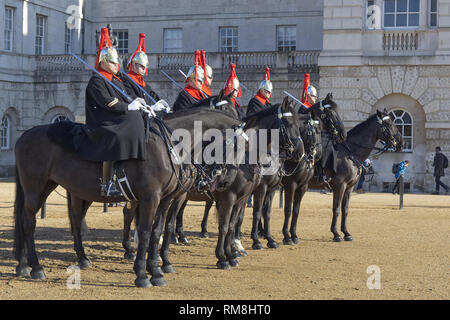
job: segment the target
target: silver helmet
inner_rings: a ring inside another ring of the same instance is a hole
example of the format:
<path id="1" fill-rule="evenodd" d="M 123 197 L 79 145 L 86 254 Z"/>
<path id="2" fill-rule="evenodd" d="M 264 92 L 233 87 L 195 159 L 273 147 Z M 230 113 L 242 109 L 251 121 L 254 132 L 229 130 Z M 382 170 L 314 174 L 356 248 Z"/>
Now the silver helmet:
<path id="1" fill-rule="evenodd" d="M 193 65 L 189 70 L 187 74 L 187 79 L 195 77 L 195 75 L 194 68 L 196 68 L 197 75 L 197 79 L 201 81 L 202 82 L 204 82 L 204 72 L 202 67 L 198 66 L 195 67 Z"/>
<path id="2" fill-rule="evenodd" d="M 264 89 L 264 90 L 269 92 L 272 93 L 273 87 L 272 82 L 269 80 L 263 80 L 259 85 L 258 90 Z"/>
<path id="3" fill-rule="evenodd" d="M 317 91 L 315 87 L 311 85 L 307 88 L 307 90 L 306 95 L 312 97 L 317 98 Z"/>
<path id="4" fill-rule="evenodd" d="M 121 63 L 119 61 L 119 56 L 116 49 L 113 47 L 105 47 L 100 51 L 99 58 L 99 63 L 104 61 L 107 62 L 112 62 L 117 64 Z"/>
<path id="5" fill-rule="evenodd" d="M 145 67 L 146 68 L 148 68 L 149 64 L 149 62 L 148 57 L 146 53 L 142 51 L 140 51 L 136 53 L 131 62 L 134 67 L 136 67 L 135 65 L 136 63 L 141 65 Z"/>
<path id="6" fill-rule="evenodd" d="M 213 78 L 213 70 L 207 63 L 206 66 L 206 71 L 207 77 L 212 78 Z"/>

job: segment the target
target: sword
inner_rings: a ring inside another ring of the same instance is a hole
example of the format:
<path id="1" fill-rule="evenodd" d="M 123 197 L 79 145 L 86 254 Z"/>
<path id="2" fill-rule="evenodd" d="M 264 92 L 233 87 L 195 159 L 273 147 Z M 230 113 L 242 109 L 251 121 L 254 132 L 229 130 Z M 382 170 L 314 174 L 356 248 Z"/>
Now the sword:
<path id="1" fill-rule="evenodd" d="M 86 66 L 100 76 L 108 83 L 118 92 L 130 103 L 134 100 L 128 96 L 124 91 L 117 86 L 111 81 L 104 76 L 93 67 L 91 66 L 86 62 L 82 59 L 76 55 L 74 53 L 70 52 L 71 55 Z"/>
<path id="2" fill-rule="evenodd" d="M 122 72 L 122 74 L 126 76 L 129 79 L 134 82 L 144 95 L 148 97 L 152 101 L 153 101 L 154 104 L 158 103 L 157 102 L 154 98 L 150 96 L 146 90 L 144 89 L 129 76 L 126 72 Z"/>
<path id="3" fill-rule="evenodd" d="M 187 76 L 183 71 L 179 69 L 178 71 L 186 78 L 187 78 Z"/>
<path id="4" fill-rule="evenodd" d="M 173 84 L 174 84 L 179 88 L 182 90 L 184 90 L 184 88 L 172 78 L 165 72 L 163 70 L 159 70 L 160 72 L 170 80 L 171 80 Z"/>
<path id="5" fill-rule="evenodd" d="M 297 98 L 288 92 L 287 91 L 283 91 L 284 93 L 290 97 L 295 101 L 302 105 L 304 108 L 308 109 L 308 107 L 304 104 Z"/>

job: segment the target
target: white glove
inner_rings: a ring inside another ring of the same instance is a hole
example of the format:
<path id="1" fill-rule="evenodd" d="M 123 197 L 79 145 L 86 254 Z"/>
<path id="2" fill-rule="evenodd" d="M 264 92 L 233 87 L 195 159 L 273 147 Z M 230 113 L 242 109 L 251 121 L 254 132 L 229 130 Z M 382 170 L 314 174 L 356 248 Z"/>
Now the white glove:
<path id="1" fill-rule="evenodd" d="M 131 102 L 128 106 L 128 111 L 133 111 L 138 110 L 144 108 L 145 103 L 143 104 L 137 99 L 141 99 L 142 98 L 137 98 Z"/>
<path id="2" fill-rule="evenodd" d="M 170 112 L 170 107 L 166 101 L 161 99 L 153 105 L 150 107 L 155 111 L 161 111 Z"/>

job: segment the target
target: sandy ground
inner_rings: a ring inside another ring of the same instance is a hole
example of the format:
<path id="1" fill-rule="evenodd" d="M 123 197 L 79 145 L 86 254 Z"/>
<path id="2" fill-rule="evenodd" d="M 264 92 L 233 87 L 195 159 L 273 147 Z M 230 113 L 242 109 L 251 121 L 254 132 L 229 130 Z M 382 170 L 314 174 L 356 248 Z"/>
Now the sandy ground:
<path id="1" fill-rule="evenodd" d="M 380 193 L 352 194 L 348 224 L 354 242 L 333 243 L 330 230 L 332 195 L 309 192 L 305 195 L 298 227 L 300 243 L 293 246 L 282 245 L 283 210 L 278 208 L 278 193 L 275 200 L 272 215 L 272 233 L 280 245 L 278 249 L 251 250 L 251 209 L 247 208 L 243 228 L 244 236 L 243 243 L 250 255 L 239 259 L 240 266 L 229 271 L 217 270 L 214 252 L 217 236 L 217 225 L 214 213 L 211 214 L 209 224 L 210 238 L 204 239 L 198 237 L 203 210 L 203 203 L 190 203 L 185 214 L 185 229 L 188 233 L 190 245 L 171 245 L 171 257 L 176 273 L 166 275 L 167 286 L 139 289 L 134 286 L 135 275 L 132 269 L 132 263 L 124 259 L 121 243 L 122 208 L 115 207 L 103 214 L 103 204 L 95 204 L 88 210 L 87 221 L 91 231 L 84 240 L 86 251 L 92 262 L 92 268 L 80 272 L 80 289 L 69 289 L 67 282 L 73 284 L 69 267 L 76 264 L 63 190 L 59 188 L 48 198 L 46 219 L 38 218 L 36 236 L 38 254 L 48 279 L 42 281 L 18 278 L 14 276 L 16 263 L 12 255 L 14 183 L 2 182 L 0 186 L 0 299 L 165 299 L 170 300 L 229 299 L 233 300 L 308 299 L 450 299 L 449 271 L 450 232 L 450 195 L 405 195 L 405 209 L 398 210 L 399 197 Z"/>

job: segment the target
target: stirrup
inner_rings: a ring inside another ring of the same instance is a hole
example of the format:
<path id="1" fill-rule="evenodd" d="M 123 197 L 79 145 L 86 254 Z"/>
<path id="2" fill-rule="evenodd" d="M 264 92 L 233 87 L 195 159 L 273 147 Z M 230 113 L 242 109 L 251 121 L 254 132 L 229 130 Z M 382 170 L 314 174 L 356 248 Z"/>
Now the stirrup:
<path id="1" fill-rule="evenodd" d="M 101 184 L 101 195 L 105 197 L 116 197 L 123 196 L 122 192 L 121 191 L 116 189 L 115 184 L 110 180 L 103 184 Z"/>

